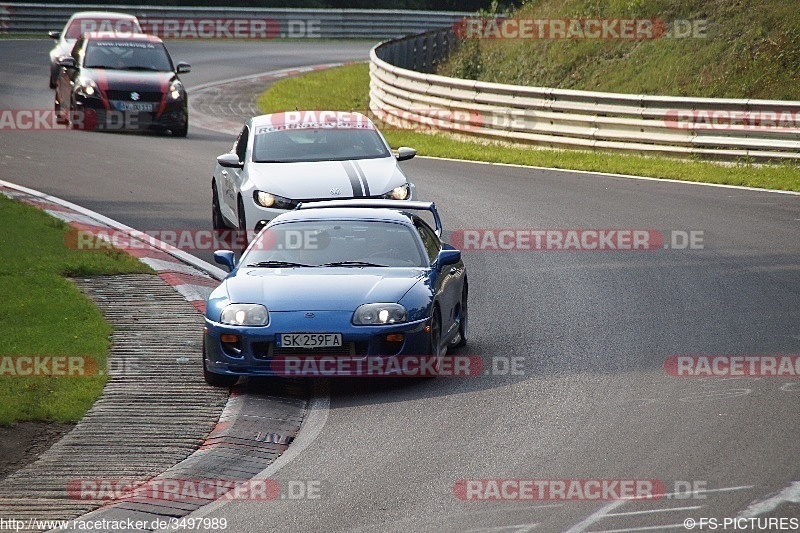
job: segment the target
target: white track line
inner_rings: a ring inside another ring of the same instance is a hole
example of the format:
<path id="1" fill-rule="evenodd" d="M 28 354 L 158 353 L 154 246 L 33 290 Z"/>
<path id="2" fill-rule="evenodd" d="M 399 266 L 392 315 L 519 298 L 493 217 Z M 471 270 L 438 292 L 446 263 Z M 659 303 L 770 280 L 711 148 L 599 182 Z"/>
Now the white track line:
<path id="1" fill-rule="evenodd" d="M 641 180 L 668 183 L 690 185 L 697 185 L 751 191 L 773 193 L 789 195 L 800 196 L 800 192 L 779 190 L 722 184 L 678 180 L 665 178 L 659 178 L 600 172 L 544 167 L 540 166 L 503 163 L 474 161 L 443 157 L 423 156 L 418 156 L 418 158 L 425 159 L 481 165 L 540 170 L 597 176 Z"/>
<path id="2" fill-rule="evenodd" d="M 738 514 L 738 518 L 752 518 L 772 511 L 784 503 L 796 504 L 800 503 L 800 480 L 792 483 L 777 494 L 763 500 L 751 503 L 745 510 Z"/>

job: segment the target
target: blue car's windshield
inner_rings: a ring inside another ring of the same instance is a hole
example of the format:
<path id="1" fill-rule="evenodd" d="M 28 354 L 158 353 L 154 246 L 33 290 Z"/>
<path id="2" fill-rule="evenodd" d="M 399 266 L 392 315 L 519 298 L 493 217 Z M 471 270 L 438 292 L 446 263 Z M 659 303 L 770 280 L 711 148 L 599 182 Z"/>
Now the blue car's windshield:
<path id="1" fill-rule="evenodd" d="M 323 220 L 284 223 L 271 227 L 260 234 L 253 246 L 241 260 L 242 265 L 269 268 L 299 266 L 326 267 L 344 266 L 349 267 L 371 266 L 394 267 L 427 267 L 415 230 L 401 224 L 376 221 Z"/>

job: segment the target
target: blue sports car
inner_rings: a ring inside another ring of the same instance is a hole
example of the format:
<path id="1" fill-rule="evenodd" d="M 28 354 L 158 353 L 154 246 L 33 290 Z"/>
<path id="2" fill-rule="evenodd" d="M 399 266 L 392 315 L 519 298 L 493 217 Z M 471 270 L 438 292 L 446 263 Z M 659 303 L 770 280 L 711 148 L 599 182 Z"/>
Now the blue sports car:
<path id="1" fill-rule="evenodd" d="M 214 259 L 232 271 L 209 296 L 205 318 L 203 370 L 206 382 L 214 386 L 230 386 L 241 376 L 283 375 L 287 360 L 384 361 L 419 357 L 431 359 L 438 363 L 449 347 L 461 347 L 467 342 L 468 298 L 467 274 L 460 252 L 441 240 L 441 220 L 433 202 L 406 201 L 400 208 L 395 200 L 344 200 L 300 204 L 296 209 L 274 218 L 256 237 L 236 264 L 233 251 L 217 251 Z M 340 366 L 327 375 L 355 375 Z M 422 217 L 426 212 L 432 216 L 434 229 Z"/>

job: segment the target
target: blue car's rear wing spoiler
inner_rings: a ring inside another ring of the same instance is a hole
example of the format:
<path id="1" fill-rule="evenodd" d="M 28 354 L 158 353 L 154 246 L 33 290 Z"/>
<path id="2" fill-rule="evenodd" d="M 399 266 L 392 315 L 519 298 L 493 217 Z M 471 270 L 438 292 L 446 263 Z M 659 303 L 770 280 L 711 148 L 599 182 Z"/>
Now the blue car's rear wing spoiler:
<path id="1" fill-rule="evenodd" d="M 392 209 L 402 211 L 412 210 L 423 211 L 429 211 L 433 216 L 435 224 L 436 234 L 441 237 L 442 233 L 442 226 L 440 218 L 434 202 L 430 202 L 399 200 L 369 199 L 352 199 L 346 200 L 318 201 L 301 203 L 296 206 L 296 210 L 316 208 L 373 208 Z"/>

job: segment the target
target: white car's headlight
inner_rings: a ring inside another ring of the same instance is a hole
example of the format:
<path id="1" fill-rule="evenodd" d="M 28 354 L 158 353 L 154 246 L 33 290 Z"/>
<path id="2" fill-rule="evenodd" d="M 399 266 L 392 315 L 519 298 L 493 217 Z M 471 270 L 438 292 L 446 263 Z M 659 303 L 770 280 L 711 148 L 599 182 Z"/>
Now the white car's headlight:
<path id="1" fill-rule="evenodd" d="M 267 192 L 255 190 L 254 193 L 254 201 L 259 205 L 263 207 L 278 209 L 284 209 L 288 210 L 296 208 L 297 202 L 293 201 L 293 200 L 276 195 L 271 194 Z"/>
<path id="2" fill-rule="evenodd" d="M 407 311 L 402 305 L 395 303 L 374 303 L 372 304 L 363 304 L 354 312 L 353 321 L 353 325 L 381 325 L 402 323 L 407 321 Z"/>
<path id="3" fill-rule="evenodd" d="M 268 324 L 269 320 L 269 313 L 265 306 L 258 304 L 230 304 L 223 309 L 221 315 L 221 323 L 229 325 L 246 326 L 264 326 Z"/>
<path id="4" fill-rule="evenodd" d="M 174 80 L 170 85 L 168 93 L 168 97 L 170 101 L 175 101 L 179 100 L 183 98 L 185 94 L 184 88 L 180 80 Z"/>
<path id="5" fill-rule="evenodd" d="M 410 195 L 410 188 L 408 184 L 402 184 L 404 185 L 395 188 L 391 191 L 383 195 L 383 198 L 387 199 L 404 200 L 409 199 Z"/>

